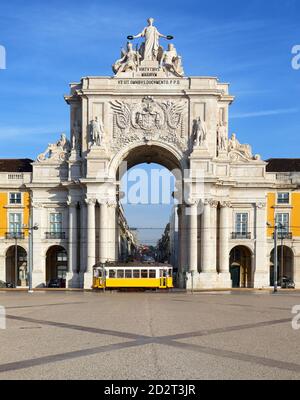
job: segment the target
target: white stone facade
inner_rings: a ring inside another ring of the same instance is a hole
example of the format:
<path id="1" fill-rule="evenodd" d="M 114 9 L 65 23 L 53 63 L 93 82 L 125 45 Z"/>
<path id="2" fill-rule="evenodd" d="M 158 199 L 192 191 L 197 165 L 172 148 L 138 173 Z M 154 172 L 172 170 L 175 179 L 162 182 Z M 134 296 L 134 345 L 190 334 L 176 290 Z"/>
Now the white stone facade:
<path id="1" fill-rule="evenodd" d="M 95 262 L 117 261 L 120 253 L 117 214 L 119 182 L 118 170 L 122 161 L 127 161 L 129 167 L 149 160 L 163 165 L 172 170 L 189 171 L 181 183 L 183 192 L 188 186 L 189 195 L 178 208 L 178 264 L 180 285 L 189 288 L 230 288 L 232 284 L 229 265 L 230 251 L 237 246 L 245 246 L 251 251 L 251 274 L 246 285 L 258 288 L 270 286 L 270 252 L 273 244 L 267 237 L 267 194 L 281 185 L 275 174 L 266 172 L 266 163 L 257 156 L 253 156 L 249 145 L 241 145 L 235 135 L 229 137 L 229 125 L 228 110 L 234 98 L 229 92 L 229 85 L 218 81 L 216 77 L 184 77 L 181 69 L 179 74 L 177 58 L 176 70 L 169 65 L 160 63 L 154 56 L 150 61 L 148 48 L 148 58 L 139 62 L 136 55 L 123 56 L 114 67 L 116 75 L 112 77 L 88 76 L 70 85 L 70 94 L 64 97 L 70 108 L 70 140 L 63 136 L 33 163 L 33 171 L 29 182 L 23 182 L 32 195 L 33 222 L 39 224 L 40 229 L 34 232 L 33 273 L 33 283 L 36 288 L 45 283 L 46 269 L 46 254 L 50 245 L 60 245 L 68 252 L 68 286 L 90 288 L 92 283 L 92 269 Z M 61 212 L 64 237 L 46 239 L 46 233 L 50 231 L 49 216 L 53 212 Z M 241 211 L 248 214 L 249 235 L 241 237 L 235 234 L 235 214 Z M 299 272 L 296 278 L 300 284 Z M 297 253 L 298 261 L 300 253 L 298 248 Z"/>

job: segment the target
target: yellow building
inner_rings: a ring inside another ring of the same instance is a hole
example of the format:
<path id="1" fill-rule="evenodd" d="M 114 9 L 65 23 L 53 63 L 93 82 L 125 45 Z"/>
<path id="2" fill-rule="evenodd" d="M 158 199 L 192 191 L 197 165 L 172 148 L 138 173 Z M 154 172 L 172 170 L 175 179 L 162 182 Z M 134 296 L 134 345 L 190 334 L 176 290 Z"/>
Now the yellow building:
<path id="1" fill-rule="evenodd" d="M 268 172 L 276 173 L 277 183 L 273 190 L 268 193 L 267 200 L 267 211 L 268 209 L 267 221 L 268 225 L 267 232 L 269 247 L 272 249 L 270 255 L 270 283 L 273 284 L 274 250 L 274 226 L 277 225 L 278 229 L 278 272 L 279 284 L 283 276 L 293 279 L 297 284 L 300 280 L 299 268 L 300 232 L 300 159 L 269 159 L 267 169 Z"/>
<path id="2" fill-rule="evenodd" d="M 7 282 L 11 282 L 15 285 L 20 286 L 27 286 L 27 263 L 28 241 L 28 233 L 30 206 L 30 193 L 25 184 L 30 183 L 32 167 L 31 164 L 32 160 L 26 159 L 5 159 L 0 161 L 0 263 L 2 267 L 0 270 L 0 280 Z"/>

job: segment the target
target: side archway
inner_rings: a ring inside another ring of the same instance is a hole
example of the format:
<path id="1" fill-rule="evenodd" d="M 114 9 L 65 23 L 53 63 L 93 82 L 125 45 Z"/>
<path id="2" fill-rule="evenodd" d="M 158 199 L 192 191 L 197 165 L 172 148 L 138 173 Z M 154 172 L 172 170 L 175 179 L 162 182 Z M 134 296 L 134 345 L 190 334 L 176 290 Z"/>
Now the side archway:
<path id="1" fill-rule="evenodd" d="M 67 252 L 64 247 L 60 246 L 52 246 L 47 250 L 46 257 L 46 284 L 51 280 L 56 279 L 63 279 L 65 282 L 68 269 L 68 259 Z"/>
<path id="2" fill-rule="evenodd" d="M 278 268 L 277 272 L 278 282 L 281 286 L 281 281 L 283 277 L 285 277 L 291 280 L 294 280 L 294 255 L 293 250 L 289 247 L 284 245 L 282 246 L 278 246 L 277 249 Z M 270 286 L 274 286 L 274 249 L 272 249 L 270 256 Z"/>
<path id="3" fill-rule="evenodd" d="M 244 246 L 236 246 L 231 250 L 230 255 L 230 270 L 233 288 L 252 288 L 254 284 L 254 272 L 252 262 L 252 251 L 248 247 Z"/>
<path id="4" fill-rule="evenodd" d="M 12 246 L 7 249 L 6 254 L 6 282 L 12 283 L 15 287 L 20 286 L 25 287 L 28 285 L 27 266 L 27 252 L 23 247 L 19 246 Z"/>

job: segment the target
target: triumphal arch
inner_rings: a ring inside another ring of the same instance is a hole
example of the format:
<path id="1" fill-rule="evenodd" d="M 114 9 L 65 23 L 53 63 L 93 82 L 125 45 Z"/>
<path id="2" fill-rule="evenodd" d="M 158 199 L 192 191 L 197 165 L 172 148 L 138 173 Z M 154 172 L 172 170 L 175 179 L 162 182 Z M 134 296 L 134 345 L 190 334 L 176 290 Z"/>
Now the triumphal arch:
<path id="1" fill-rule="evenodd" d="M 49 213 L 61 209 L 66 237 L 59 238 L 58 244 L 65 247 L 68 253 L 68 286 L 91 288 L 92 269 L 96 262 L 114 261 L 118 258 L 116 211 L 119 199 L 120 164 L 127 161 L 129 168 L 143 162 L 156 162 L 170 169 L 182 171 L 182 180 L 178 184 L 181 200 L 178 207 L 179 235 L 179 281 L 182 286 L 198 288 L 231 288 L 229 265 L 230 250 L 242 239 L 232 237 L 233 211 L 242 209 L 249 213 L 255 233 L 248 243 L 252 256 L 251 262 L 253 287 L 269 286 L 269 264 L 267 256 L 266 219 L 266 184 L 274 178 L 267 176 L 264 161 L 252 153 L 251 147 L 240 143 L 235 134 L 229 135 L 229 107 L 235 98 L 229 94 L 229 85 L 213 77 L 199 76 L 189 77 L 185 75 L 181 49 L 176 49 L 173 36 L 161 34 L 150 17 L 146 26 L 139 34 L 129 36 L 121 55 L 113 64 L 113 76 L 88 76 L 70 85 L 70 94 L 64 97 L 70 108 L 70 138 L 63 134 L 57 143 L 49 145 L 33 165 L 33 177 L 31 188 L 33 195 L 33 220 L 40 222 L 41 229 L 34 233 L 34 283 L 37 287 L 45 278 L 45 256 L 47 245 L 44 239 Z"/>

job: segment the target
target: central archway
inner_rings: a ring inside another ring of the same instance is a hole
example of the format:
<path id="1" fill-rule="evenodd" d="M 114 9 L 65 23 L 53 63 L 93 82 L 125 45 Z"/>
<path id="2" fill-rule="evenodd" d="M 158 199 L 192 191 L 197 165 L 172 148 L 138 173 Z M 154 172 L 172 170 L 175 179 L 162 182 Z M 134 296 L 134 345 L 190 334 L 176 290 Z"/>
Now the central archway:
<path id="1" fill-rule="evenodd" d="M 160 229 L 153 229 L 150 235 L 146 235 L 144 231 L 145 242 L 141 243 L 145 246 L 145 257 L 153 257 L 157 261 L 161 261 L 155 250 L 163 235 L 171 236 L 170 241 L 172 245 L 178 247 L 178 221 L 175 221 L 177 214 L 174 197 L 180 197 L 182 193 L 182 186 L 184 170 L 188 167 L 185 157 L 176 149 L 171 146 L 153 143 L 149 143 L 129 147 L 116 157 L 112 164 L 113 167 L 116 172 L 116 178 L 120 185 L 117 194 L 117 201 L 122 203 L 122 191 L 121 182 L 126 173 L 138 168 L 139 166 L 146 171 L 156 172 L 160 167 L 160 171 L 173 176 L 175 182 L 171 192 L 171 196 L 174 203 L 170 203 L 170 208 L 168 211 L 168 218 L 161 218 L 158 225 L 158 212 L 162 213 L 163 204 L 160 204 L 160 210 L 155 212 L 155 206 L 151 203 L 147 204 L 147 210 L 144 206 L 145 214 L 141 216 L 141 223 L 152 226 L 145 227 L 145 229 L 151 229 L 155 226 L 159 226 Z M 172 262 L 175 272 L 178 268 L 178 265 L 174 265 L 174 261 L 167 257 L 166 260 Z M 163 188 L 167 193 L 170 190 L 165 185 Z M 128 217 L 127 213 L 129 207 L 124 206 L 126 215 Z M 174 219 L 174 224 L 170 223 L 170 219 Z M 124 251 L 121 257 L 124 261 Z M 131 256 L 133 252 L 129 252 L 127 255 Z M 163 180 L 162 174 L 158 177 Z M 152 238 L 156 235 L 155 240 Z M 153 187 L 149 189 L 152 191 Z"/>
<path id="2" fill-rule="evenodd" d="M 175 147 L 160 143 L 150 142 L 149 143 L 129 146 L 118 153 L 111 162 L 110 167 L 111 175 L 120 178 L 126 170 L 122 164 L 123 163 L 127 163 L 127 170 L 139 164 L 148 163 L 154 163 L 162 165 L 170 171 L 179 170 L 183 173 L 184 169 L 188 169 L 188 163 L 183 153 L 179 152 Z"/>

